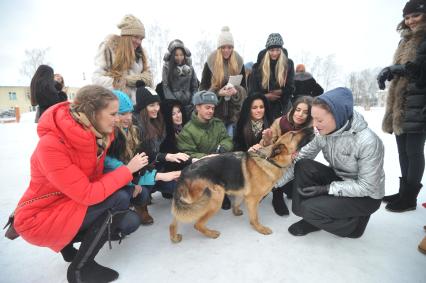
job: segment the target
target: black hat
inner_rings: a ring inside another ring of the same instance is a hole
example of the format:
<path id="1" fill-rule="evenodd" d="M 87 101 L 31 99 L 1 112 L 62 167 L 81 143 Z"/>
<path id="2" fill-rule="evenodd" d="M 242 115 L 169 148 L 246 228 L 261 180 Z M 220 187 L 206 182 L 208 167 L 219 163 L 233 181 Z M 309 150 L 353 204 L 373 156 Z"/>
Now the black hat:
<path id="1" fill-rule="evenodd" d="M 152 89 L 148 87 L 138 87 L 136 91 L 136 105 L 134 106 L 134 110 L 135 112 L 139 112 L 150 104 L 161 101 L 159 95 Z"/>
<path id="2" fill-rule="evenodd" d="M 412 0 L 408 2 L 407 2 L 403 10 L 403 17 L 404 17 L 409 14 L 414 13 L 426 13 L 426 1 L 424 0 Z"/>

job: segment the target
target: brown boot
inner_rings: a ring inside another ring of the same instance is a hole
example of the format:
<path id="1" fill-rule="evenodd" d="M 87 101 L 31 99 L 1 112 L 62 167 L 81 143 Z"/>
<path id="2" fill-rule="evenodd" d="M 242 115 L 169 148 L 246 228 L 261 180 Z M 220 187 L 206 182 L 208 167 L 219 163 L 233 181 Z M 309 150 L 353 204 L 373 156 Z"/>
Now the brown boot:
<path id="1" fill-rule="evenodd" d="M 420 243 L 418 247 L 419 251 L 423 253 L 424 254 L 426 254 L 426 235 Z"/>
<path id="2" fill-rule="evenodd" d="M 143 205 L 145 206 L 135 206 L 135 210 L 139 217 L 140 217 L 141 223 L 143 225 L 149 225 L 153 224 L 154 220 L 153 219 L 149 214 L 148 212 L 147 205 Z"/>

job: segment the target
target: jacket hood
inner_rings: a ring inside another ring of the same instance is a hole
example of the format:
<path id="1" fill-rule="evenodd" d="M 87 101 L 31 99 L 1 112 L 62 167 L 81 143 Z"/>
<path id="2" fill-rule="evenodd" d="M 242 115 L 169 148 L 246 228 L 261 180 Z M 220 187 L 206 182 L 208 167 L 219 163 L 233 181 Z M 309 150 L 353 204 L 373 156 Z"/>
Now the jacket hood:
<path id="1" fill-rule="evenodd" d="M 321 95 L 316 97 L 326 103 L 329 107 L 334 117 L 336 124 L 337 129 L 341 129 L 352 116 L 353 112 L 353 96 L 351 90 L 343 87 L 339 87 L 332 90 L 328 91 Z"/>
<path id="2" fill-rule="evenodd" d="M 61 102 L 47 109 L 43 114 L 39 121 L 37 128 L 38 137 L 42 138 L 43 136 L 52 134 L 60 137 L 61 141 L 83 152 L 96 152 L 96 139 L 94 134 L 88 129 L 84 129 L 79 123 L 75 121 L 70 112 L 70 102 Z"/>
<path id="3" fill-rule="evenodd" d="M 301 81 L 305 81 L 313 78 L 312 74 L 311 74 L 308 72 L 298 72 L 300 73 L 296 73 L 294 77 L 294 80 Z"/>

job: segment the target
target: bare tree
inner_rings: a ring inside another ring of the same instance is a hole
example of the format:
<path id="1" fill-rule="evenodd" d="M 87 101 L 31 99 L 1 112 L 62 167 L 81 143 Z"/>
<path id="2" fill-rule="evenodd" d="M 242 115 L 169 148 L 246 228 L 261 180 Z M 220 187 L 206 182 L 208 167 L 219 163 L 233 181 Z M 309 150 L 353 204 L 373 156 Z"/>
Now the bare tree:
<path id="1" fill-rule="evenodd" d="M 205 35 L 204 36 L 204 37 L 196 42 L 195 46 L 195 50 L 193 56 L 193 65 L 196 72 L 196 73 L 201 75 L 202 70 L 204 65 L 205 64 L 210 53 L 212 53 L 215 48 L 215 44 L 214 43 L 211 39 L 213 37 L 209 37 Z M 201 79 L 200 75 L 198 77 Z"/>
<path id="2" fill-rule="evenodd" d="M 163 59 L 164 55 L 167 50 L 168 42 L 170 41 L 169 36 L 170 31 L 161 27 L 158 23 L 156 23 L 147 26 L 147 37 L 143 44 L 144 47 L 147 51 L 151 70 L 154 78 L 154 82 L 159 83 L 162 79 L 162 69 Z"/>
<path id="3" fill-rule="evenodd" d="M 349 75 L 348 79 L 348 83 L 354 95 L 355 105 L 360 105 L 367 109 L 378 104 L 378 94 L 377 96 L 378 88 L 376 78 L 377 74 L 379 70 L 377 67 L 373 69 L 366 69 L 361 71 L 357 73 L 353 72 Z"/>
<path id="4" fill-rule="evenodd" d="M 35 72 L 40 65 L 45 64 L 50 64 L 46 62 L 46 55 L 49 50 L 49 48 L 45 48 L 43 49 L 37 49 L 25 50 L 25 58 L 26 58 L 22 63 L 21 70 L 20 68 L 20 73 L 25 77 L 31 80 Z"/>

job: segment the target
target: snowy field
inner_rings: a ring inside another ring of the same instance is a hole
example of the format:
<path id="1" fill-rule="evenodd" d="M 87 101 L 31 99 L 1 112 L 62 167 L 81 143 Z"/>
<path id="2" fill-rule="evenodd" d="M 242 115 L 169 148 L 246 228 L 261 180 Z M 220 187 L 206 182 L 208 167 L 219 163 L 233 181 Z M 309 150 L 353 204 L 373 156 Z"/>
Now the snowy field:
<path id="1" fill-rule="evenodd" d="M 113 242 L 113 250 L 104 247 L 96 258 L 98 262 L 115 269 L 120 273 L 119 282 L 330 282 L 405 282 L 409 283 L 426 282 L 426 256 L 417 251 L 417 245 L 426 234 L 422 227 L 426 224 L 426 210 L 420 204 L 426 201 L 425 189 L 419 194 L 417 210 L 400 214 L 387 212 L 383 205 L 372 217 L 364 235 L 359 239 L 340 238 L 323 231 L 313 233 L 303 237 L 294 237 L 286 231 L 290 225 L 300 219 L 294 215 L 280 217 L 275 214 L 271 205 L 271 194 L 260 205 L 260 222 L 273 229 L 273 234 L 266 236 L 259 234 L 250 227 L 246 213 L 240 217 L 234 217 L 231 211 L 220 211 L 207 225 L 221 232 L 221 236 L 214 240 L 205 237 L 193 229 L 192 225 L 181 225 L 179 230 L 184 240 L 178 244 L 172 244 L 169 239 L 168 226 L 171 222 L 170 201 L 162 198 L 160 194 L 154 194 L 153 204 L 148 208 L 156 222 L 151 226 L 143 226 L 119 245 Z M 20 124 L 0 124 L 0 171 L 1 193 L 0 202 L 0 223 L 3 227 L 29 182 L 29 158 L 37 142 L 36 126 L 33 113 L 24 114 Z M 68 265 L 61 256 L 48 249 L 30 245 L 20 238 L 11 241 L 1 236 L 0 241 L 0 282 L 66 282 L 66 272 Z M 394 136 L 382 133 L 380 127 L 384 109 L 378 108 L 366 112 L 360 109 L 370 126 L 383 140 L 385 148 L 386 195 L 398 190 L 399 163 Z"/>

